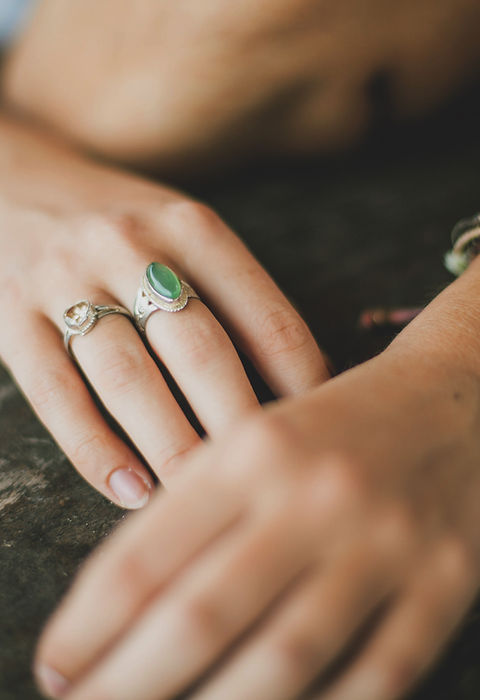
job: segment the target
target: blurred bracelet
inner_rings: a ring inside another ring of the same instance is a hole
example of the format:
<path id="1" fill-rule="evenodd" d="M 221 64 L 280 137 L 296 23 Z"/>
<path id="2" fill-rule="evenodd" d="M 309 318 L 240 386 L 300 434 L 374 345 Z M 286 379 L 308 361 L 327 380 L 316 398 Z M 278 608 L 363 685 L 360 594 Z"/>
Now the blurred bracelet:
<path id="1" fill-rule="evenodd" d="M 480 214 L 477 214 L 470 218 L 459 221 L 452 231 L 452 249 L 445 254 L 444 261 L 446 268 L 453 274 L 457 276 L 461 275 L 467 268 L 471 262 L 480 252 Z"/>
<path id="2" fill-rule="evenodd" d="M 480 254 L 480 213 L 472 217 L 459 221 L 454 228 L 451 235 L 452 243 L 452 249 L 445 254 L 444 259 L 445 266 L 452 274 L 459 276 L 464 272 L 475 257 Z M 401 327 L 406 325 L 421 312 L 424 308 L 389 308 L 379 307 L 364 310 L 358 320 L 358 326 L 363 330 L 370 330 L 375 327 Z"/>

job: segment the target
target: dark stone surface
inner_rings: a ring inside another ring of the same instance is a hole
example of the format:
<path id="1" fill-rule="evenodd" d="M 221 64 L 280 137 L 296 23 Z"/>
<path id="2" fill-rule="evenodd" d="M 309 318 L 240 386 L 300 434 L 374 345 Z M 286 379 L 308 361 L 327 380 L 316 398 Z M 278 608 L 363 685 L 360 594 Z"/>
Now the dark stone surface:
<path id="1" fill-rule="evenodd" d="M 356 326 L 362 308 L 380 305 L 420 305 L 426 302 L 451 279 L 442 266 L 441 257 L 448 244 L 449 229 L 457 219 L 480 209 L 480 141 L 476 132 L 480 109 L 469 96 L 438 117 L 414 128 L 377 135 L 360 154 L 334 161 L 255 169 L 196 188 L 197 194 L 217 208 L 245 239 L 305 315 L 339 371 L 381 350 L 391 337 L 393 330 L 362 332 Z M 105 536 L 123 514 L 82 482 L 29 409 L 5 372 L 0 369 L 0 700 L 34 700 L 38 697 L 29 674 L 31 653 L 41 625 L 58 600 L 78 566 L 98 540 Z M 444 659 L 415 696 L 416 700 L 473 700 L 480 697 L 480 617 L 472 613 Z"/>

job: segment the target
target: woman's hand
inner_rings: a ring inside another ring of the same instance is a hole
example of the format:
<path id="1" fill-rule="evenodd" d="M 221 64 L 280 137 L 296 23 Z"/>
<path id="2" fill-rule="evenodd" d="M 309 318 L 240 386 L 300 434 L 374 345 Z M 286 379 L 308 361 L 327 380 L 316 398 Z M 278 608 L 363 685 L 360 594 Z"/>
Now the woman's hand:
<path id="1" fill-rule="evenodd" d="M 147 322 L 146 335 L 156 357 L 167 367 L 209 435 L 216 436 L 259 405 L 228 333 L 249 355 L 267 381 L 279 394 L 300 392 L 328 377 L 323 359 L 304 322 L 242 243 L 212 211 L 167 188 L 89 162 L 5 120 L 0 121 L 0 311 L 2 318 L 0 353 L 38 414 L 83 476 L 105 495 L 125 507 L 139 507 L 147 500 L 152 481 L 138 457 L 104 420 L 77 368 L 63 348 L 63 311 L 83 298 L 95 304 L 119 304 L 131 309 L 146 266 L 153 261 L 165 262 L 196 289 L 203 301 L 191 299 L 185 309 L 177 313 L 155 312 Z M 116 419 L 159 478 L 167 483 L 175 474 L 181 458 L 200 442 L 197 434 L 179 407 L 133 324 L 123 316 L 111 315 L 101 320 L 89 334 L 72 338 L 72 349 L 84 374 L 111 415 Z"/>
<path id="2" fill-rule="evenodd" d="M 408 690 L 434 661 L 472 602 L 480 581 L 480 397 L 479 346 L 478 281 L 468 272 L 413 322 L 382 355 L 300 397 L 293 398 L 247 420 L 243 429 L 199 450 L 167 499 L 160 493 L 146 511 L 130 520 L 94 556 L 44 633 L 37 656 L 37 674 L 44 688 L 69 700 L 112 698 L 116 700 L 165 700 L 185 691 L 191 700 L 292 700 L 309 688 L 308 697 L 317 700 L 395 700 Z"/>
<path id="3" fill-rule="evenodd" d="M 364 0 L 273 0 L 233 2 L 226 0 L 193 1 L 189 0 L 89 0 L 71 4 L 60 0 L 43 0 L 8 63 L 4 75 L 5 95 L 11 103 L 96 151 L 114 158 L 144 164 L 161 164 L 165 169 L 199 168 L 255 153 L 301 153 L 324 152 L 348 145 L 376 118 L 375 108 L 403 117 L 429 109 L 478 72 L 479 46 L 476 29 L 480 16 L 478 0 Z"/>

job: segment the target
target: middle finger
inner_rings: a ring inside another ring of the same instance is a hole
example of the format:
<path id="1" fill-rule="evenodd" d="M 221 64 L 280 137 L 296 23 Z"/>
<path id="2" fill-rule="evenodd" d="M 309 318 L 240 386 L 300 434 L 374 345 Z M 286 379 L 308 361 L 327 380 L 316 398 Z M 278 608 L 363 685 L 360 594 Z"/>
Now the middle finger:
<path id="1" fill-rule="evenodd" d="M 259 404 L 238 354 L 227 333 L 208 308 L 199 299 L 191 298 L 183 309 L 174 313 L 161 309 L 153 311 L 146 322 L 146 336 L 153 350 L 165 365 L 184 394 L 207 433 L 215 436 Z M 140 266 L 142 258 L 131 258 L 128 277 L 129 283 L 125 284 L 125 275 L 116 275 L 111 281 L 114 296 L 120 299 L 128 308 L 131 304 L 132 270 L 137 270 L 137 281 L 141 282 L 142 270 Z M 143 272 L 148 268 L 144 261 Z M 178 281 L 183 277 L 178 274 Z"/>
<path id="2" fill-rule="evenodd" d="M 200 300 L 191 299 L 186 308 L 179 313 L 157 312 L 148 320 L 147 335 L 152 347 L 175 379 L 207 432 L 212 435 L 222 431 L 259 404 L 237 352 L 226 332 L 213 315 Z"/>

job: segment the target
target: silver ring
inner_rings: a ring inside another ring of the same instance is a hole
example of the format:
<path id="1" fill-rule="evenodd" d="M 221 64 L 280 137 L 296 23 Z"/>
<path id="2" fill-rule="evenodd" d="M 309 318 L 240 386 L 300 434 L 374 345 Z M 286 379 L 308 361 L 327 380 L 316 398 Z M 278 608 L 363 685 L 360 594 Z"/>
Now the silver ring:
<path id="1" fill-rule="evenodd" d="M 157 262 L 153 262 L 148 265 L 145 272 L 135 300 L 133 313 L 136 324 L 140 331 L 144 334 L 147 321 L 151 315 L 157 311 L 178 312 L 185 308 L 190 298 L 200 299 L 198 295 L 190 285 L 181 279 L 167 266 Z"/>
<path id="2" fill-rule="evenodd" d="M 64 335 L 64 342 L 65 348 L 70 355 L 73 356 L 71 345 L 72 338 L 77 335 L 85 335 L 91 331 L 100 319 L 110 314 L 120 314 L 132 319 L 132 314 L 124 307 L 117 305 L 95 305 L 87 300 L 81 300 L 70 307 L 64 312 L 63 316 L 66 327 Z"/>

